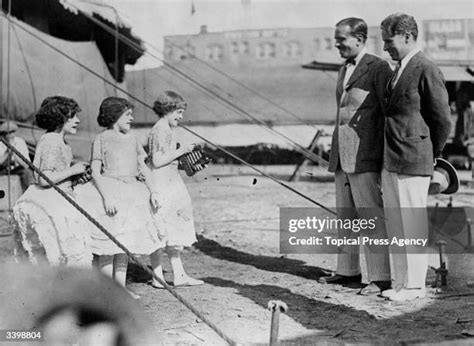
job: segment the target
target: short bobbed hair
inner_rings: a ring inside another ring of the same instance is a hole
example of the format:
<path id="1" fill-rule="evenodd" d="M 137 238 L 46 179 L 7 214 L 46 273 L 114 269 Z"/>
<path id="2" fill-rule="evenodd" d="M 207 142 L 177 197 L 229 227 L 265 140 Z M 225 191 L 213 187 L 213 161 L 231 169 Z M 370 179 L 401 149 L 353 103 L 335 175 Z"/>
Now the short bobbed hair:
<path id="1" fill-rule="evenodd" d="M 187 109 L 187 104 L 184 100 L 182 96 L 172 91 L 165 91 L 157 97 L 154 103 L 153 108 L 154 112 L 161 118 L 165 116 L 165 115 L 178 109 Z"/>
<path id="2" fill-rule="evenodd" d="M 99 125 L 103 127 L 109 128 L 114 125 L 124 112 L 129 109 L 133 109 L 134 105 L 124 98 L 116 97 L 108 97 L 102 101 L 99 109 L 99 113 L 97 119 Z"/>
<path id="3" fill-rule="evenodd" d="M 416 21 L 413 16 L 408 15 L 403 13 L 396 13 L 388 16 L 381 22 L 381 29 L 388 33 L 391 37 L 397 35 L 403 35 L 409 32 L 413 37 L 416 42 L 418 35 L 418 29 Z"/>
<path id="4" fill-rule="evenodd" d="M 36 123 L 39 127 L 51 132 L 61 130 L 65 123 L 81 111 L 81 110 L 77 102 L 73 99 L 61 96 L 54 96 L 45 98 L 42 102 L 39 111 L 35 114 Z"/>
<path id="5" fill-rule="evenodd" d="M 336 24 L 336 28 L 337 27 L 345 25 L 349 26 L 351 30 L 350 35 L 357 38 L 358 36 L 362 37 L 362 41 L 365 42 L 367 39 L 368 32 L 368 28 L 367 24 L 363 19 L 354 17 L 351 17 L 343 19 Z"/>

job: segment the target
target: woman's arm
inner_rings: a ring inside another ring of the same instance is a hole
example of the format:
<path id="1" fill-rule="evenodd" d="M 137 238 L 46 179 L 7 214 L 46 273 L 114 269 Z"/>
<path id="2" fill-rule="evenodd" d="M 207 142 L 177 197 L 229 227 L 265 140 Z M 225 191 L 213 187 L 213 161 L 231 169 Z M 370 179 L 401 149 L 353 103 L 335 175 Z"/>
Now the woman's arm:
<path id="1" fill-rule="evenodd" d="M 118 211 L 116 202 L 108 189 L 107 189 L 105 180 L 101 173 L 102 165 L 102 160 L 92 160 L 91 165 L 91 173 L 92 179 L 101 196 L 103 200 L 105 212 L 109 215 L 115 215 Z"/>
<path id="2" fill-rule="evenodd" d="M 94 183 L 99 192 L 102 197 L 104 208 L 107 214 L 113 216 L 118 212 L 117 205 L 110 187 L 106 185 L 108 184 L 107 178 L 103 177 L 102 173 L 102 169 L 104 157 L 102 137 L 103 135 L 99 134 L 94 141 L 92 146 L 91 165 L 91 176 Z"/>
<path id="3" fill-rule="evenodd" d="M 144 182 L 148 189 L 150 193 L 150 201 L 154 209 L 156 210 L 161 207 L 160 206 L 158 200 L 158 192 L 154 183 L 153 180 L 150 169 L 148 167 L 144 161 L 139 159 L 139 172 L 143 175 L 144 179 Z"/>
<path id="4" fill-rule="evenodd" d="M 52 137 L 48 137 L 44 138 L 43 142 L 38 146 L 36 154 L 39 158 L 39 170 L 51 180 L 55 183 L 60 183 L 70 178 L 75 175 L 84 173 L 86 169 L 86 163 L 77 163 L 71 166 L 69 161 L 64 157 L 64 153 L 61 149 L 65 144 L 61 138 L 56 136 Z M 38 176 L 38 185 L 45 187 L 50 185 L 42 178 Z"/>
<path id="5" fill-rule="evenodd" d="M 175 149 L 172 144 L 172 134 L 159 128 L 154 128 L 150 134 L 148 145 L 151 160 L 152 168 L 159 168 L 167 165 L 174 161 L 178 158 L 184 154 L 193 150 L 195 146 L 194 144 Z"/>
<path id="6" fill-rule="evenodd" d="M 75 175 L 81 174 L 85 172 L 87 164 L 82 162 L 75 164 L 67 169 L 62 171 L 57 171 L 45 170 L 41 172 L 54 183 L 60 183 L 66 180 Z M 43 178 L 39 177 L 38 184 L 43 187 L 48 187 L 50 183 L 46 182 Z"/>
<path id="7" fill-rule="evenodd" d="M 160 150 L 153 152 L 152 157 L 153 168 L 158 168 L 164 166 L 165 166 L 172 162 L 184 154 L 190 152 L 194 149 L 195 145 L 196 144 L 192 144 L 186 147 L 182 147 L 178 149 L 165 152 L 160 151 Z"/>

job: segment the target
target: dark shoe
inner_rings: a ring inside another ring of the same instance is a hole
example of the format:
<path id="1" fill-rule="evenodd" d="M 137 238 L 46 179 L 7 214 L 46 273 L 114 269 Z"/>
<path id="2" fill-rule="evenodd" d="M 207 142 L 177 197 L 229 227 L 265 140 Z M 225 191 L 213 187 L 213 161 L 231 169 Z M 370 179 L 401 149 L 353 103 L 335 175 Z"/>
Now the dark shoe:
<path id="1" fill-rule="evenodd" d="M 380 292 L 387 290 L 391 288 L 391 281 L 372 281 L 370 284 L 361 289 L 359 293 L 357 294 L 364 295 L 377 295 L 382 293 Z"/>
<path id="2" fill-rule="evenodd" d="M 362 278 L 361 274 L 353 276 L 348 276 L 336 274 L 337 275 L 331 276 L 324 276 L 320 278 L 319 278 L 318 282 L 322 284 L 336 284 L 340 285 L 351 284 L 357 284 L 361 283 Z"/>

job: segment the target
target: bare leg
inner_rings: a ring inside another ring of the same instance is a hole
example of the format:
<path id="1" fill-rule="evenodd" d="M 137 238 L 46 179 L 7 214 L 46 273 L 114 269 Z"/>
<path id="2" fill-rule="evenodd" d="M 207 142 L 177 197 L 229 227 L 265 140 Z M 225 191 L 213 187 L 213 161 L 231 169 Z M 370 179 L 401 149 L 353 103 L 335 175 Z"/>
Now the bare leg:
<path id="1" fill-rule="evenodd" d="M 175 281 L 178 278 L 186 275 L 182 262 L 181 257 L 181 253 L 182 247 L 174 246 L 168 246 L 167 248 L 167 252 L 170 259 L 171 264 L 173 271 Z"/>
<path id="2" fill-rule="evenodd" d="M 118 254 L 114 256 L 113 262 L 114 268 L 115 279 L 122 287 L 126 288 L 126 276 L 128 265 L 128 258 L 126 254 Z"/>
<path id="3" fill-rule="evenodd" d="M 159 278 L 164 281 L 163 270 L 164 253 L 163 249 L 158 249 L 158 250 L 154 252 L 150 255 L 150 259 L 152 267 L 153 270 L 156 275 Z M 153 277 L 152 285 L 153 287 L 158 288 L 163 288 L 163 285 L 160 283 L 154 278 Z"/>
<path id="4" fill-rule="evenodd" d="M 102 255 L 98 256 L 98 266 L 101 272 L 111 278 L 114 278 L 113 263 L 113 255 Z"/>
<path id="5" fill-rule="evenodd" d="M 167 247 L 168 254 L 170 258 L 171 264 L 173 271 L 174 278 L 173 282 L 175 286 L 194 286 L 203 284 L 205 282 L 190 277 L 186 274 L 182 263 L 181 256 L 181 252 L 183 248 L 178 246 L 172 247 Z"/>
<path id="6" fill-rule="evenodd" d="M 139 299 L 140 297 L 139 295 L 126 288 L 126 277 L 128 265 L 128 258 L 126 254 L 118 254 L 114 256 L 113 264 L 114 262 L 114 267 L 115 279 L 134 299 Z"/>

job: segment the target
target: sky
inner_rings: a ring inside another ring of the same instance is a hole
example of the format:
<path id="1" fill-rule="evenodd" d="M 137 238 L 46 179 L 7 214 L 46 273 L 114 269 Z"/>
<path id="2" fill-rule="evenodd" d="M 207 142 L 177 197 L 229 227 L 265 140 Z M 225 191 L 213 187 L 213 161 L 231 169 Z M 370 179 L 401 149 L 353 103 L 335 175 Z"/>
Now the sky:
<path id="1" fill-rule="evenodd" d="M 474 18 L 474 1 L 470 0 L 218 0 L 105 0 L 116 8 L 121 16 L 125 18 L 133 27 L 133 31 L 145 41 L 161 51 L 163 46 L 163 36 L 183 34 L 198 34 L 201 25 L 207 25 L 209 32 L 230 30 L 290 27 L 333 27 L 336 22 L 345 17 L 354 16 L 365 19 L 369 26 L 378 25 L 385 16 L 395 12 L 403 12 L 413 15 L 417 20 L 436 19 Z M 145 55 L 133 68 L 138 69 L 160 65 L 157 60 Z M 192 6 L 195 10 L 192 15 Z"/>

